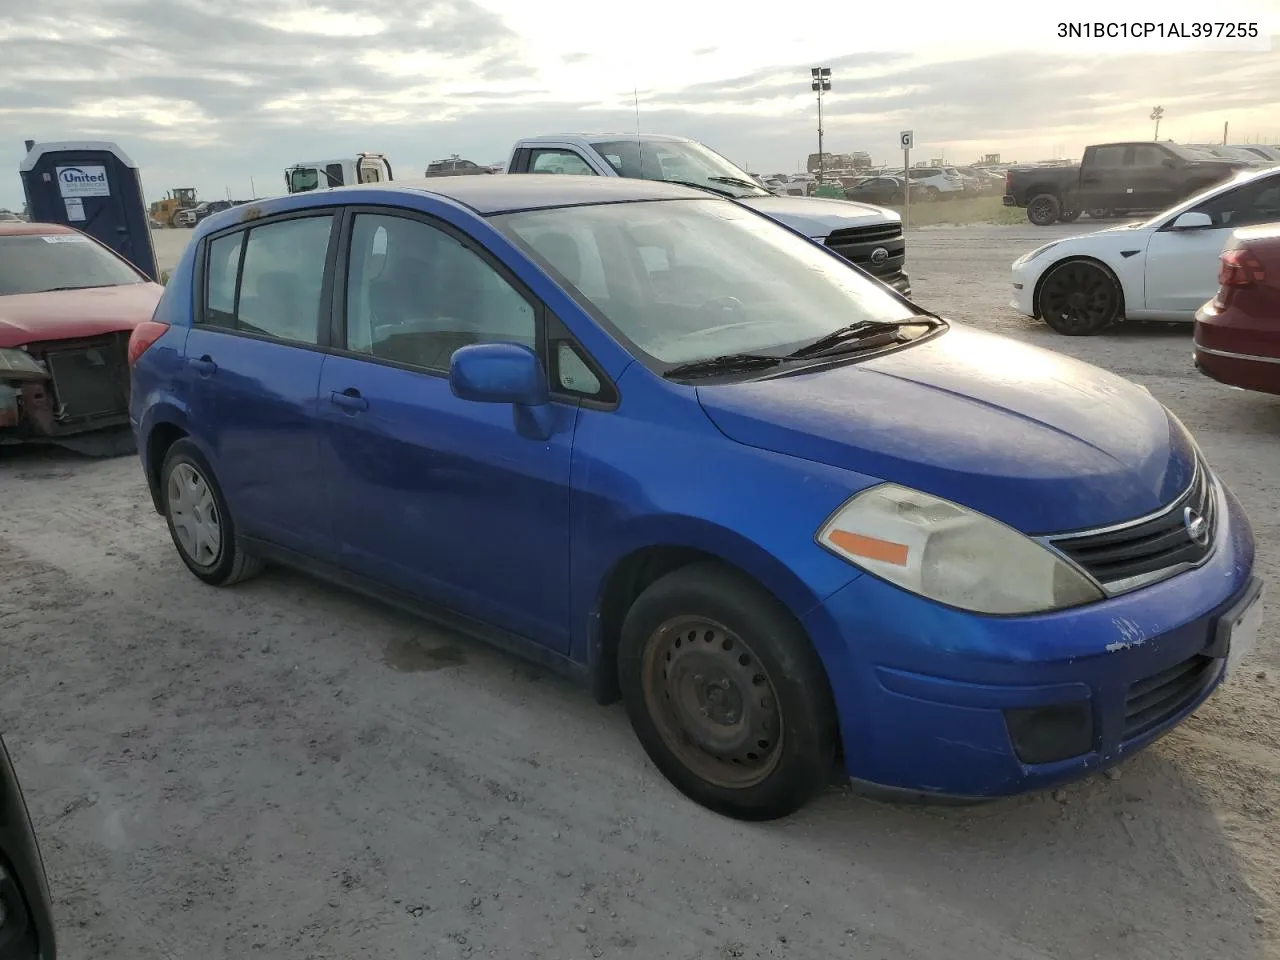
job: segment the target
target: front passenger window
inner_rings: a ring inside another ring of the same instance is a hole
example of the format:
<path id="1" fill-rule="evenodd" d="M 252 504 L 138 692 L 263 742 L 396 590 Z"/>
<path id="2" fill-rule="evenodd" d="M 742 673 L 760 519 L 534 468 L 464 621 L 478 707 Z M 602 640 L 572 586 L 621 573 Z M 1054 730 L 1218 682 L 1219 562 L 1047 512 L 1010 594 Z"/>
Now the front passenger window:
<path id="1" fill-rule="evenodd" d="M 428 370 L 447 372 L 453 352 L 461 346 L 485 342 L 516 342 L 536 349 L 537 336 L 535 307 L 483 258 L 446 231 L 419 220 L 374 214 L 357 214 L 353 225 L 347 288 L 346 338 L 349 351 Z"/>

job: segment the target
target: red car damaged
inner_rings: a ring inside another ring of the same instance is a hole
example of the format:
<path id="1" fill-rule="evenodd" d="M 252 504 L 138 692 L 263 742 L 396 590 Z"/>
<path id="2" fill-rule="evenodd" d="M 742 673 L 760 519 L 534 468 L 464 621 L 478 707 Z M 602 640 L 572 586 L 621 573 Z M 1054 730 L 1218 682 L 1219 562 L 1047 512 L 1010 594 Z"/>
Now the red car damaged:
<path id="1" fill-rule="evenodd" d="M 36 442 L 55 443 L 92 453 L 120 453 L 127 449 L 129 386 L 127 347 L 130 333 L 141 322 L 149 320 L 164 289 L 115 253 L 86 234 L 62 225 L 0 222 L 0 444 Z"/>
<path id="2" fill-rule="evenodd" d="M 1280 395 L 1280 222 L 1237 230 L 1221 251 L 1218 294 L 1197 312 L 1194 336 L 1194 360 L 1197 370 L 1225 384 L 1254 391 Z"/>

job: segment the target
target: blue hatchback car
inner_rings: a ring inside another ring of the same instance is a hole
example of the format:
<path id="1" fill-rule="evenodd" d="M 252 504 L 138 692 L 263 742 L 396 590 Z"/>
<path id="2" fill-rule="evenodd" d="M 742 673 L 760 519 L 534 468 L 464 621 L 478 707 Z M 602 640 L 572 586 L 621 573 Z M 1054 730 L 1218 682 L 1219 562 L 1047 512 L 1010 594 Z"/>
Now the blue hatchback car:
<path id="1" fill-rule="evenodd" d="M 201 222 L 154 315 L 130 341 L 133 422 L 147 483 L 183 561 L 203 582 L 227 586 L 280 562 L 420 612 L 585 679 L 602 703 L 621 698 L 647 755 L 683 793 L 715 810 L 750 820 L 787 815 L 828 782 L 837 758 L 853 780 L 910 793 L 981 799 L 1052 785 L 1113 763 L 1165 733 L 1207 698 L 1257 636 L 1261 607 L 1250 524 L 1183 426 L 1144 389 L 1086 364 L 934 317 L 822 247 L 736 202 L 667 183 L 531 175 L 438 179 L 418 185 L 360 186 L 262 201 Z"/>

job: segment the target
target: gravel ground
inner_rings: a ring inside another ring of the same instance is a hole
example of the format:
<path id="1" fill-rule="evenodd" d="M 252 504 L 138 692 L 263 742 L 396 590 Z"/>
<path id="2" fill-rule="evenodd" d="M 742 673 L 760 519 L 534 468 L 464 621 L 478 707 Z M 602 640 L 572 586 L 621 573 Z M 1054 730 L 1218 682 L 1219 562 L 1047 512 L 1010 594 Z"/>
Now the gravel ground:
<path id="1" fill-rule="evenodd" d="M 684 801 L 657 774 L 634 741 L 621 708 L 599 709 L 585 692 L 473 643 L 293 574 L 276 571 L 232 591 L 205 588 L 183 568 L 147 498 L 134 457 L 96 461 L 48 452 L 5 453 L 0 469 L 0 556 L 9 586 L 0 596 L 0 716 L 43 844 L 66 958 L 280 957 L 753 958 L 757 957 L 988 960 L 1044 958 L 1151 960 L 1280 957 L 1280 689 L 1275 624 L 1244 671 L 1183 726 L 1109 777 L 1095 777 L 1058 792 L 968 808 L 890 807 L 835 788 L 789 821 L 753 826 L 722 819 Z M 1141 328 L 1102 338 L 1065 341 L 1008 309 L 1007 264 L 1022 251 L 1068 229 L 976 227 L 913 231 L 910 258 L 919 299 L 942 313 L 1093 361 L 1145 384 L 1185 420 L 1254 518 L 1262 574 L 1276 580 L 1280 401 L 1221 388 L 1191 369 L 1187 329 Z M 187 231 L 163 231 L 157 241 L 164 267 L 172 265 Z"/>

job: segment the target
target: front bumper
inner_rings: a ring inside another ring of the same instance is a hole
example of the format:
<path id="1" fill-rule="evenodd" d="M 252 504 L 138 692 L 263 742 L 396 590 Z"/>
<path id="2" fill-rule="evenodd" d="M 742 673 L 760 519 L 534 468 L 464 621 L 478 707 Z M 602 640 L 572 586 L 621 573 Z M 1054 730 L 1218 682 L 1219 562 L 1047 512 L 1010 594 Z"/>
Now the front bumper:
<path id="1" fill-rule="evenodd" d="M 1029 317 L 1036 318 L 1035 300 L 1035 288 L 1040 275 L 1038 271 L 1031 270 L 1028 265 L 1020 265 L 1016 264 L 1011 268 L 1012 280 L 1012 296 L 1009 305 L 1020 314 Z"/>
<path id="2" fill-rule="evenodd" d="M 825 662 L 836 699 L 848 774 L 854 780 L 892 789 L 947 797 L 990 798 L 1056 785 L 1113 764 L 1157 739 L 1198 707 L 1222 681 L 1227 650 L 1218 638 L 1218 622 L 1255 588 L 1253 535 L 1238 502 L 1219 486 L 1219 518 L 1213 554 L 1203 566 L 1131 593 L 1076 609 L 1029 617 L 985 617 L 947 608 L 898 589 L 871 575 L 859 576 L 803 619 Z M 1027 761 L 1025 722 L 1047 708 L 1088 724 L 1079 753 L 1046 761 Z"/>

